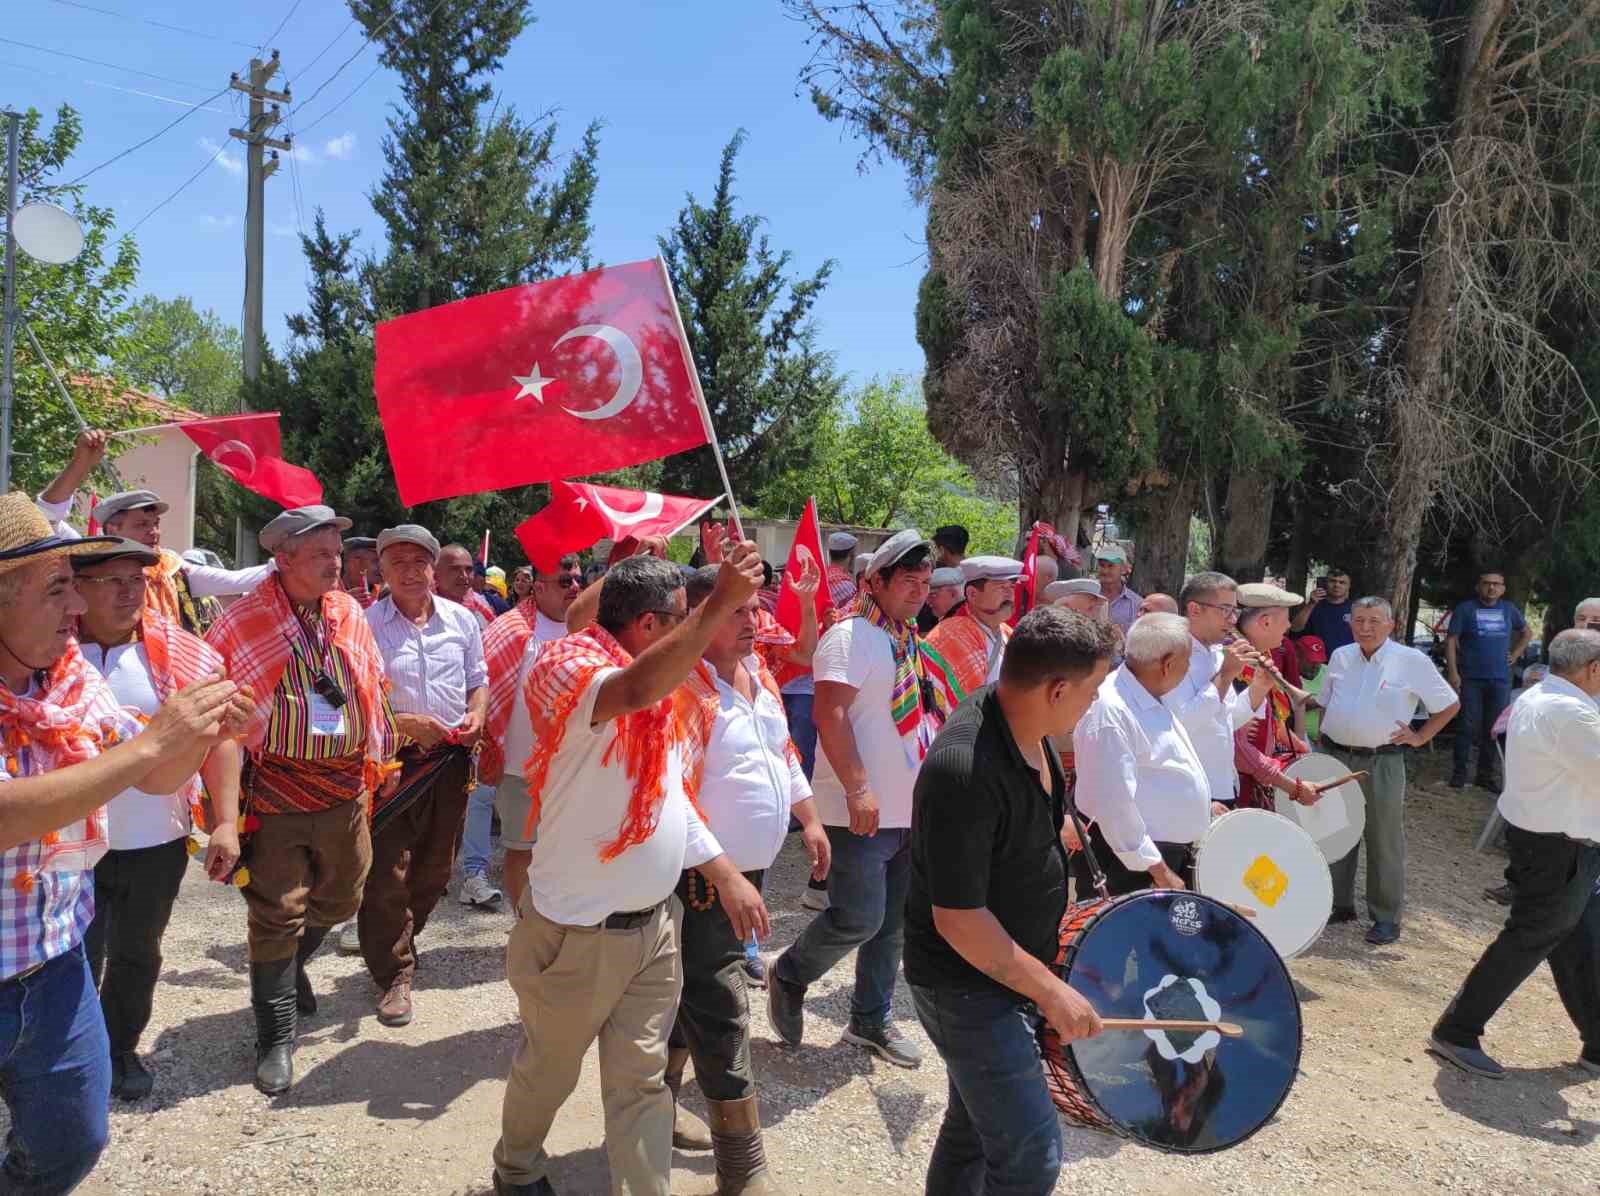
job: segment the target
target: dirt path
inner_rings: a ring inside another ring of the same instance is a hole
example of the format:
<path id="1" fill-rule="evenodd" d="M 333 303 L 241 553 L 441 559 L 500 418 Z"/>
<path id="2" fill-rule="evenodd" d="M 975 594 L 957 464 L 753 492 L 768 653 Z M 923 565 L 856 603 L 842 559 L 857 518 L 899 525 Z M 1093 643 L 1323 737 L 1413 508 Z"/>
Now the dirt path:
<path id="1" fill-rule="evenodd" d="M 1304 1072 L 1278 1117 L 1245 1145 L 1215 1156 L 1175 1157 L 1081 1130 L 1069 1130 L 1061 1193 L 1286 1192 L 1332 1183 L 1334 1192 L 1593 1193 L 1600 1184 L 1600 1085 L 1573 1066 L 1579 1046 L 1545 971 L 1524 987 L 1493 1025 L 1487 1045 L 1511 1071 L 1504 1083 L 1471 1080 L 1423 1052 L 1427 1029 L 1502 919 L 1480 890 L 1497 881 L 1502 859 L 1471 852 L 1490 798 L 1413 782 L 1408 821 L 1411 839 L 1410 911 L 1401 943 L 1369 949 L 1360 926 L 1332 927 L 1312 951 L 1291 964 L 1305 1006 Z M 385 1030 L 372 1017 L 373 990 L 357 959 L 324 954 L 312 966 L 323 1007 L 303 1028 L 294 1090 L 276 1101 L 254 1092 L 241 899 L 205 882 L 192 868 L 169 933 L 154 1022 L 144 1041 L 158 1084 L 152 1100 L 112 1111 L 112 1145 L 82 1191 L 93 1196 L 213 1192 L 236 1196 L 294 1193 L 486 1193 L 505 1070 L 520 1031 L 501 963 L 510 917 L 465 910 L 450 898 L 425 940 L 415 1023 Z M 944 1076 L 900 988 L 896 1014 L 930 1054 L 920 1071 L 902 1072 L 840 1043 L 851 973 L 849 960 L 812 991 L 804 1048 L 781 1051 L 759 1012 L 754 1050 L 772 1159 L 788 1193 L 919 1193 L 944 1104 Z M 564 1196 L 599 1196 L 608 1190 L 593 1051 L 581 1082 L 552 1133 L 553 1179 Z M 792 842 L 769 884 L 779 947 L 805 926 L 798 845 Z M 714 1192 L 710 1157 L 679 1155 L 675 1159 L 673 1193 L 696 1196 Z"/>

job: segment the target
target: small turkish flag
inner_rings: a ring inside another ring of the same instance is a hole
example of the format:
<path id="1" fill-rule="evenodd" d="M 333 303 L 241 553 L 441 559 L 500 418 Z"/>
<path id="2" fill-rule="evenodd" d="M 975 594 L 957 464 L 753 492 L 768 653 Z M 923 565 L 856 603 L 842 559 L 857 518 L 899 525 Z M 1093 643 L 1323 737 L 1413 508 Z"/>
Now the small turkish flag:
<path id="1" fill-rule="evenodd" d="M 518 525 L 515 532 L 528 558 L 541 573 L 555 573 L 562 555 L 590 547 L 603 537 L 619 540 L 629 537 L 673 536 L 716 505 L 718 498 L 700 499 L 642 492 L 583 483 L 552 481 L 550 501 L 543 510 Z"/>
<path id="2" fill-rule="evenodd" d="M 214 463 L 241 485 L 288 508 L 321 504 L 324 492 L 314 473 L 283 460 L 279 424 L 279 413 L 273 412 L 183 422 L 176 425 Z"/>
<path id="3" fill-rule="evenodd" d="M 775 612 L 776 619 L 785 629 L 799 637 L 801 615 L 800 598 L 791 584 L 804 570 L 805 558 L 803 554 L 808 554 L 813 565 L 820 573 L 827 558 L 823 554 L 816 502 L 813 496 L 808 501 L 796 533 L 784 571 L 782 584 Z M 829 587 L 822 583 L 813 598 L 820 627 L 825 611 L 833 606 Z"/>
<path id="4" fill-rule="evenodd" d="M 706 444 L 711 439 L 665 266 L 657 258 L 504 290 L 389 320 L 377 325 L 374 385 L 400 497 L 407 504 L 627 467 Z"/>
<path id="5" fill-rule="evenodd" d="M 1008 621 L 1013 628 L 1037 605 L 1038 595 L 1037 563 L 1041 536 L 1055 536 L 1054 527 L 1041 521 L 1034 524 L 1029 533 L 1023 560 L 1023 571 L 1015 586 L 1014 610 Z"/>

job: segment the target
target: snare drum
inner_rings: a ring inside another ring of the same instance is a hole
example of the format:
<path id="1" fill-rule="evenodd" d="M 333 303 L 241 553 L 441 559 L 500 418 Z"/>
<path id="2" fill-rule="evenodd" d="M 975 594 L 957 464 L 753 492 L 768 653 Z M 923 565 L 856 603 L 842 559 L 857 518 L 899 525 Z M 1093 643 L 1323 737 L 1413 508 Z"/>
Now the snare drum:
<path id="1" fill-rule="evenodd" d="M 1065 1121 L 1133 1139 L 1168 1152 L 1202 1153 L 1224 1149 L 1248 1138 L 1274 1115 L 1294 1083 L 1301 1052 L 1301 1022 L 1298 998 L 1283 962 L 1262 933 L 1218 901 L 1186 891 L 1154 890 L 1114 899 L 1098 899 L 1069 907 L 1061 923 L 1058 968 L 1067 982 L 1106 1017 L 1229 1020 L 1244 1026 L 1244 1037 L 1224 1040 L 1217 1032 L 1113 1031 L 1065 1045 L 1047 1023 L 1040 1028 L 1041 1053 L 1048 1089 Z"/>
<path id="2" fill-rule="evenodd" d="M 1279 791 L 1276 800 L 1276 812 L 1293 820 L 1313 838 L 1330 865 L 1344 859 L 1362 841 L 1366 812 L 1365 798 L 1359 781 L 1352 780 L 1322 794 L 1314 805 L 1305 806 Z M 1322 753 L 1309 753 L 1283 769 L 1286 776 L 1309 783 L 1325 781 L 1346 775 L 1352 770 L 1335 757 Z"/>
<path id="3" fill-rule="evenodd" d="M 1308 949 L 1322 933 L 1332 912 L 1332 884 L 1328 862 L 1312 837 L 1289 819 L 1262 809 L 1235 810 L 1213 821 L 1199 844 L 1195 867 L 1195 891 L 1231 905 L 1247 906 L 1257 912 L 1252 921 L 1284 958 L 1292 958 Z"/>

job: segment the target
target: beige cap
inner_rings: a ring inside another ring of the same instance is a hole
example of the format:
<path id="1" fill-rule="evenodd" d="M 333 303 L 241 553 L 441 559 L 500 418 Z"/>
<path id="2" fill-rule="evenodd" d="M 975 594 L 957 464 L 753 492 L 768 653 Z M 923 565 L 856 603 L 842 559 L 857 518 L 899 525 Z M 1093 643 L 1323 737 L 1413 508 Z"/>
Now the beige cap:
<path id="1" fill-rule="evenodd" d="M 1304 601 L 1303 596 L 1286 590 L 1272 583 L 1245 583 L 1236 587 L 1239 606 L 1248 608 L 1283 607 L 1287 608 L 1301 606 Z"/>

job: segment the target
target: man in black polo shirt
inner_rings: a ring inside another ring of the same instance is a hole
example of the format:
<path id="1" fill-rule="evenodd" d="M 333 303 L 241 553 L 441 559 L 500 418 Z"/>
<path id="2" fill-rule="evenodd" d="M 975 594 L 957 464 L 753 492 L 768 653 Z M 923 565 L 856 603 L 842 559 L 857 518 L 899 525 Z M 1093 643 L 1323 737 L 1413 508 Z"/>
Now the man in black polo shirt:
<path id="1" fill-rule="evenodd" d="M 947 1067 L 948 1108 L 930 1162 L 926 1193 L 1006 1192 L 1009 1196 L 1044 1196 L 1053 1191 L 1061 1165 L 1060 1128 L 1039 1061 L 1035 1035 L 1043 1018 L 1068 1041 L 1098 1034 L 1101 1022 L 1092 1007 L 1053 971 L 1059 924 L 1066 905 L 1066 857 L 1061 841 L 1066 781 L 1047 736 L 1068 734 L 1088 708 L 1109 668 L 1115 641 L 1111 627 L 1061 607 L 1036 608 L 1019 622 L 1005 655 L 997 685 L 981 688 L 944 724 L 917 777 L 911 832 L 912 870 L 905 922 L 904 967 L 919 1018 Z"/>

